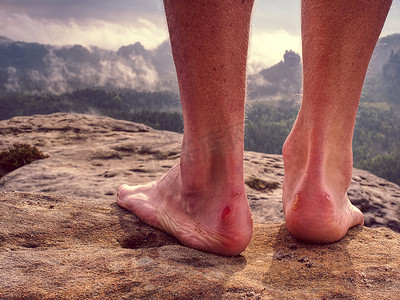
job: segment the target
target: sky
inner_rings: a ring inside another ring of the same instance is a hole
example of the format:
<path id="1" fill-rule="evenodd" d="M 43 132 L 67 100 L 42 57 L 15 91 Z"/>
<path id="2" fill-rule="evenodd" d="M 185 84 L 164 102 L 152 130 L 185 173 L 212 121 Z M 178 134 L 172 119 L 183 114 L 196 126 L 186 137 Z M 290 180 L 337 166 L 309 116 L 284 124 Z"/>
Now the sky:
<path id="1" fill-rule="evenodd" d="M 148 49 L 154 49 L 168 38 L 167 28 L 161 0 L 0 0 L 0 35 L 17 41 L 34 42 L 55 45 L 67 45 L 80 44 L 86 46 L 97 46 L 105 49 L 116 50 L 121 46 L 140 42 Z M 254 72 L 277 63 L 281 60 L 285 51 L 291 49 L 299 53 L 301 52 L 300 29 L 300 0 L 281 0 L 277 1 L 263 0 L 257 0 L 253 13 L 249 57 L 249 73 Z M 400 32 L 400 0 L 394 0 L 381 36 Z"/>

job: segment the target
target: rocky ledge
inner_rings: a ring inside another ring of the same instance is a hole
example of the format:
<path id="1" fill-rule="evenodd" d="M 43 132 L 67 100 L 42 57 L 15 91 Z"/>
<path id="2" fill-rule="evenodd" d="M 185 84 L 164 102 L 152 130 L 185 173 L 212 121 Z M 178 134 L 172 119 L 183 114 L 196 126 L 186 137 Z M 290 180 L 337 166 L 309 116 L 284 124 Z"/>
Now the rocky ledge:
<path id="1" fill-rule="evenodd" d="M 369 299 L 376 297 L 395 300 L 400 293 L 400 236 L 399 231 L 400 187 L 364 171 L 355 169 L 348 198 L 364 212 L 367 226 L 384 228 L 355 227 L 339 242 L 327 245 L 306 244 L 293 239 L 284 225 L 280 202 L 283 173 L 282 156 L 245 152 L 245 170 L 246 190 L 255 220 L 255 232 L 251 244 L 240 256 L 228 258 L 202 252 L 184 247 L 175 239 L 140 222 L 136 217 L 115 205 L 115 192 L 118 185 L 124 182 L 134 184 L 155 180 L 179 160 L 181 134 L 154 130 L 143 125 L 95 116 L 72 114 L 54 114 L 42 116 L 20 117 L 0 122 L 0 152 L 16 142 L 33 144 L 50 156 L 9 173 L 0 180 L 0 299 L 104 299 L 108 298 L 133 299 L 298 299 Z"/>
<path id="2" fill-rule="evenodd" d="M 115 199 L 117 187 L 122 183 L 135 184 L 146 183 L 157 179 L 179 161 L 180 146 L 182 135 L 174 132 L 158 131 L 144 125 L 104 117 L 76 114 L 57 113 L 50 115 L 40 115 L 25 117 L 17 117 L 0 122 L 0 151 L 5 150 L 14 143 L 26 143 L 36 146 L 50 157 L 25 166 L 10 173 L 0 180 L 0 191 L 17 191 L 54 193 L 60 195 L 71 195 L 102 199 Z M 275 221 L 284 222 L 281 204 L 283 173 L 283 164 L 281 155 L 272 155 L 246 151 L 244 157 L 246 191 L 255 222 Z M 366 171 L 354 169 L 349 195 L 350 200 L 364 213 L 366 227 L 385 227 L 400 232 L 400 187 Z"/>
<path id="3" fill-rule="evenodd" d="M 1 192 L 0 200 L 0 299 L 7 299 L 320 299 L 398 299 L 400 288 L 400 234 L 385 228 L 374 229 L 357 227 L 351 230 L 348 235 L 339 242 L 327 245 L 306 244 L 296 241 L 290 234 L 283 223 L 272 223 L 256 224 L 254 236 L 249 246 L 240 256 L 228 258 L 202 252 L 184 247 L 172 237 L 142 223 L 132 214 L 118 207 L 112 199 L 61 196 L 17 192 L 11 193 Z"/>

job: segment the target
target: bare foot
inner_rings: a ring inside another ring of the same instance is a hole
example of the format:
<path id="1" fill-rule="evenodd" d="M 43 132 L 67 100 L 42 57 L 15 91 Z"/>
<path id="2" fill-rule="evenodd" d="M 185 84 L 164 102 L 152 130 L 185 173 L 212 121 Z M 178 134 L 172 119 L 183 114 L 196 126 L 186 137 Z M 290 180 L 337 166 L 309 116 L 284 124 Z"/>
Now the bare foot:
<path id="1" fill-rule="evenodd" d="M 283 191 L 283 207 L 287 226 L 290 232 L 298 239 L 311 242 L 324 243 L 334 242 L 342 238 L 347 232 L 349 228 L 363 223 L 363 215 L 359 209 L 352 205 L 347 196 L 347 190 L 351 182 L 352 170 L 352 157 L 351 142 L 346 144 L 343 140 L 332 138 L 318 138 L 324 134 L 310 132 L 299 117 L 284 146 L 283 153 L 285 172 Z"/>
<path id="2" fill-rule="evenodd" d="M 182 184 L 180 163 L 174 167 L 158 181 L 147 185 L 137 186 L 121 185 L 118 191 L 118 205 L 134 213 L 144 222 L 178 238 L 184 245 L 204 251 L 227 256 L 237 255 L 245 249 L 251 239 L 252 231 L 252 219 L 245 192 L 243 181 L 238 187 L 230 183 L 225 178 L 226 185 L 220 183 L 216 186 L 211 184 L 203 189 L 185 193 Z"/>

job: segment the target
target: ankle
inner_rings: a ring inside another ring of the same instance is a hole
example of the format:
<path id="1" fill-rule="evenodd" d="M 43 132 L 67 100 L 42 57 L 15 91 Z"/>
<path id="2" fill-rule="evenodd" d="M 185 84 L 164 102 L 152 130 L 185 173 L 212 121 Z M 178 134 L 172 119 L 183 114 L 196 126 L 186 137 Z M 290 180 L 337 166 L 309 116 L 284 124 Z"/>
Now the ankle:
<path id="1" fill-rule="evenodd" d="M 285 192 L 285 197 L 293 197 L 300 185 L 316 188 L 319 184 L 321 189 L 325 190 L 329 190 L 334 198 L 340 198 L 344 197 L 351 183 L 352 171 L 352 154 L 351 139 L 345 139 L 332 133 L 319 134 L 316 129 L 306 124 L 299 118 L 296 122 L 284 145 L 282 150 L 285 169 L 285 189 L 292 191 L 289 193 Z"/>
<path id="2" fill-rule="evenodd" d="M 214 187 L 224 187 L 228 183 L 235 185 L 239 182 L 243 182 L 243 141 L 240 134 L 235 137 L 229 132 L 220 132 L 212 133 L 207 136 L 197 138 L 184 136 L 182 147 L 180 162 L 180 169 L 183 187 L 193 191 L 200 189 Z"/>

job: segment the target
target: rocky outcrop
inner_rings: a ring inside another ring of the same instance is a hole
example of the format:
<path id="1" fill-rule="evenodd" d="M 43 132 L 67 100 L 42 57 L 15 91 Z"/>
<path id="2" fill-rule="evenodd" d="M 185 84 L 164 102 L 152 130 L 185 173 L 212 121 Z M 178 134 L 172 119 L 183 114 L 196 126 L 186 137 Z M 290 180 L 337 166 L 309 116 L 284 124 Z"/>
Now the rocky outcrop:
<path id="1" fill-rule="evenodd" d="M 0 151 L 17 142 L 24 142 L 36 146 L 51 157 L 25 166 L 10 173 L 0 180 L 0 191 L 18 191 L 61 194 L 103 199 L 115 199 L 117 187 L 122 183 L 135 184 L 147 183 L 158 178 L 178 162 L 182 135 L 177 133 L 155 130 L 143 125 L 104 117 L 76 114 L 59 113 L 50 115 L 41 115 L 26 117 L 17 117 L 0 122 Z M 255 222 L 277 221 L 282 223 L 283 219 L 281 204 L 283 173 L 283 164 L 281 155 L 271 155 L 253 152 L 245 152 L 244 159 L 246 190 Z M 352 182 L 349 192 L 349 199 L 364 212 L 366 226 L 373 227 L 385 226 L 400 233 L 400 187 L 363 170 L 354 169 Z"/>
<path id="2" fill-rule="evenodd" d="M 89 198 L 15 192 L 11 193 L 1 192 L 0 197 L 0 299 L 237 299 L 372 299 L 378 297 L 382 299 L 397 299 L 400 292 L 400 252 L 400 234 L 384 228 L 374 229 L 357 227 L 351 230 L 347 236 L 337 243 L 326 245 L 303 244 L 297 241 L 290 235 L 283 223 L 256 224 L 254 236 L 248 248 L 240 256 L 228 258 L 202 252 L 184 247 L 172 237 L 142 223 L 132 214 L 118 207 L 111 198 Z"/>
<path id="3" fill-rule="evenodd" d="M 46 116 L 19 117 L 0 122 L 0 151 L 17 142 L 24 142 L 37 146 L 51 157 L 29 164 L 8 174 L 0 180 L 0 291 L 0 299 L 293 299 L 397 299 L 400 291 L 400 234 L 390 229 L 398 230 L 400 188 L 363 170 L 355 170 L 349 195 L 352 201 L 364 211 L 368 225 L 377 228 L 355 227 L 339 242 L 323 245 L 301 243 L 292 237 L 284 226 L 280 203 L 283 172 L 281 156 L 249 152 L 245 153 L 245 174 L 246 188 L 255 221 L 254 236 L 249 246 L 240 256 L 227 258 L 183 247 L 176 239 L 141 222 L 133 214 L 115 205 L 116 187 L 123 182 L 134 184 L 143 183 L 157 178 L 179 160 L 181 134 L 157 131 L 143 125 L 94 116 L 71 114 L 55 114 Z"/>

